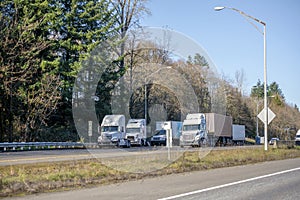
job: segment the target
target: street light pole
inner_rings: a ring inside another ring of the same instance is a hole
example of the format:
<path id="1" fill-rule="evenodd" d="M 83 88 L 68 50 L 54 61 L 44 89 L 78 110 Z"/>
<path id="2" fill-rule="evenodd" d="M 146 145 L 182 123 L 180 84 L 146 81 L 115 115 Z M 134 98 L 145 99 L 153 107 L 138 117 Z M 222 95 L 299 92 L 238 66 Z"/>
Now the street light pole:
<path id="1" fill-rule="evenodd" d="M 256 136 L 258 139 L 259 135 L 258 124 L 258 118 L 256 115 Z M 259 104 L 258 99 L 257 97 L 257 103 L 256 101 L 257 105 L 256 114 L 257 116 L 259 113 L 259 106 L 258 102 Z"/>
<path id="2" fill-rule="evenodd" d="M 146 133 L 147 136 L 147 88 L 146 79 L 145 77 L 144 85 L 145 93 L 144 92 L 145 97 L 144 100 L 145 98 L 144 108 L 145 112 L 144 110 L 145 125 Z"/>
<path id="3" fill-rule="evenodd" d="M 264 105 L 265 113 L 264 130 L 264 148 L 266 152 L 268 149 L 268 110 L 267 93 L 267 71 L 266 54 L 266 25 L 264 22 L 264 33 L 263 31 L 264 39 Z"/>
<path id="4" fill-rule="evenodd" d="M 264 111 L 265 115 L 264 124 L 264 148 L 266 152 L 268 149 L 268 138 L 267 140 L 268 134 L 268 112 L 267 93 L 267 72 L 266 53 L 266 23 L 239 10 L 235 8 L 225 7 L 222 6 L 221 8 L 220 6 L 213 9 L 216 11 L 220 11 L 226 8 L 237 12 L 247 19 L 249 18 L 263 25 L 264 27 L 263 31 L 260 30 L 256 25 L 249 21 L 248 22 L 252 24 L 259 32 L 263 34 L 264 38 Z"/>

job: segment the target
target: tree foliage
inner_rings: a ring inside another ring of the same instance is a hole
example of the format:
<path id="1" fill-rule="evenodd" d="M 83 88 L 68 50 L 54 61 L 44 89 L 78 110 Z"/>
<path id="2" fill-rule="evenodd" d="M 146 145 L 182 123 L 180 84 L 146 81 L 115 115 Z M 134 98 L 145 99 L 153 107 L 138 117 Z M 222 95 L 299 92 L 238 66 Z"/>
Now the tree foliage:
<path id="1" fill-rule="evenodd" d="M 74 134 L 73 140 L 77 136 L 72 115 L 72 94 L 75 78 L 81 68 L 81 62 L 88 58 L 89 54 L 99 43 L 115 36 L 118 27 L 116 24 L 116 18 L 114 14 L 109 1 L 105 0 L 98 1 L 94 0 L 84 1 L 86 0 L 61 0 L 59 1 L 55 1 L 55 5 L 59 13 L 59 19 L 56 23 L 56 28 L 53 32 L 53 34 L 57 43 L 57 47 L 56 51 L 60 58 L 59 75 L 64 84 L 61 88 L 62 98 L 56 113 L 51 116 L 51 126 L 62 126 L 66 129 L 71 129 Z"/>
<path id="2" fill-rule="evenodd" d="M 58 99 L 60 98 L 60 92 L 58 89 L 60 85 L 59 77 L 55 76 L 58 66 L 57 56 L 53 53 L 53 44 L 49 36 L 50 32 L 53 28 L 53 21 L 57 18 L 49 6 L 50 2 L 41 0 L 34 3 L 25 0 L 23 1 L 5 1 L 1 2 L 1 11 L 0 28 L 2 41 L 0 45 L 1 87 L 1 96 L 3 96 L 1 107 L 1 139 L 13 140 L 13 132 L 20 131 L 19 137 L 23 140 L 32 140 L 31 130 L 39 128 L 56 108 Z M 14 123 L 18 123 L 14 130 Z"/>
<path id="3" fill-rule="evenodd" d="M 295 130 L 300 129 L 300 115 L 299 111 L 291 106 L 285 102 L 285 98 L 283 93 L 278 83 L 272 82 L 267 88 L 267 93 L 268 107 L 272 109 L 276 116 L 269 126 L 270 126 L 269 131 L 269 137 L 278 137 L 282 139 L 292 139 L 295 134 Z M 248 107 L 252 110 L 254 117 L 263 109 L 264 87 L 262 83 L 258 80 L 257 85 L 253 86 L 251 92 L 251 96 L 254 100 L 247 102 Z M 263 124 L 259 122 L 259 129 L 263 131 Z M 259 108 L 258 113 L 255 109 Z M 290 129 L 292 131 L 286 131 Z"/>
<path id="4" fill-rule="evenodd" d="M 252 87 L 250 97 L 244 96 L 242 90 L 244 75 L 243 71 L 235 73 L 236 82 L 235 86 L 215 76 L 216 81 L 211 86 L 208 79 L 210 67 L 205 57 L 199 54 L 191 55 L 186 61 L 173 59 L 169 44 L 171 39 L 165 31 L 163 44 L 154 44 L 140 38 L 140 33 L 131 31 L 133 27 L 138 27 L 140 17 L 150 14 L 146 6 L 148 0 L 2 0 L 0 4 L 0 101 L 0 142 L 7 141 L 69 141 L 78 139 L 72 113 L 72 107 L 73 91 L 75 80 L 83 66 L 82 62 L 88 62 L 91 55 L 98 46 L 109 39 L 114 41 L 113 49 L 105 48 L 104 54 L 109 59 L 112 53 L 118 56 L 112 60 L 108 59 L 106 68 L 89 70 L 94 71 L 100 70 L 103 74 L 97 85 L 96 93 L 87 95 L 95 95 L 100 98 L 95 104 L 96 111 L 99 122 L 107 114 L 112 112 L 111 103 L 114 97 L 115 93 L 122 92 L 124 86 L 119 84 L 121 77 L 129 74 L 129 79 L 125 80 L 131 93 L 129 107 L 131 117 L 142 118 L 145 114 L 145 84 L 147 91 L 148 120 L 151 120 L 151 112 L 167 120 L 178 120 L 182 119 L 181 103 L 178 94 L 184 96 L 185 89 L 174 86 L 182 80 L 177 76 L 164 77 L 163 70 L 156 74 L 162 81 L 163 77 L 170 82 L 165 86 L 157 80 L 150 80 L 141 87 L 132 91 L 134 80 L 139 75 L 143 82 L 148 75 L 166 66 L 170 66 L 175 71 L 180 74 L 192 89 L 196 98 L 191 102 L 198 105 L 194 112 L 209 112 L 218 111 L 216 103 L 226 104 L 226 114 L 233 117 L 233 122 L 239 124 L 245 124 L 248 137 L 254 137 L 257 109 L 261 109 L 264 96 L 264 85 L 260 80 Z M 286 136 L 286 130 L 295 130 L 300 128 L 300 114 L 297 104 L 292 107 L 287 104 L 282 90 L 277 82 L 272 82 L 267 88 L 267 93 L 269 105 L 276 114 L 276 117 L 270 126 L 270 134 L 282 137 Z M 145 63 L 151 63 L 138 72 L 132 73 Z M 96 68 L 102 66 L 90 64 L 90 68 Z M 259 130 L 263 125 L 259 123 Z M 187 102 L 191 101 L 186 97 Z"/>
<path id="5" fill-rule="evenodd" d="M 85 1 L 79 0 L 61 0 L 57 1 L 47 0 L 40 0 L 33 2 L 26 0 L 19 1 L 15 0 L 7 0 L 0 3 L 1 14 L 0 25 L 0 33 L 2 40 L 0 48 L 1 84 L 0 92 L 3 97 L 0 104 L 1 108 L 1 141 L 26 140 L 32 141 L 43 137 L 38 134 L 41 128 L 45 131 L 46 127 L 59 127 L 63 126 L 67 129 L 74 129 L 71 109 L 72 89 L 74 83 L 74 79 L 80 68 L 80 61 L 87 57 L 89 52 L 101 41 L 109 37 L 113 36 L 116 29 L 115 18 L 110 7 L 110 2 L 105 0 L 98 1 L 96 0 Z"/>

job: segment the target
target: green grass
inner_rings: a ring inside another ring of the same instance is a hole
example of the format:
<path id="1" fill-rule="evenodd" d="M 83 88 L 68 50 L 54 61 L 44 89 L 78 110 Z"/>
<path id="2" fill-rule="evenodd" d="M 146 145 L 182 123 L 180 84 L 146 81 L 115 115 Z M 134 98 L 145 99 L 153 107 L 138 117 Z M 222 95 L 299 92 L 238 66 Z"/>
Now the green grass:
<path id="1" fill-rule="evenodd" d="M 106 184 L 121 182 L 125 180 L 134 180 L 148 177 L 159 176 L 167 174 L 209 169 L 249 164 L 266 161 L 294 158 L 300 157 L 300 148 L 296 147 L 291 149 L 275 149 L 271 147 L 267 152 L 260 148 L 245 148 L 229 150 L 214 150 L 205 156 L 201 156 L 199 151 L 191 152 L 186 152 L 178 159 L 163 169 L 146 173 L 133 173 L 121 171 L 117 171 L 116 168 L 111 168 L 104 165 L 96 159 L 61 162 L 49 163 L 39 163 L 23 165 L 5 166 L 0 167 L 0 197 L 24 194 L 62 190 Z M 127 160 L 119 161 L 119 165 L 128 164 Z M 156 165 L 152 161 L 148 161 L 148 165 Z"/>

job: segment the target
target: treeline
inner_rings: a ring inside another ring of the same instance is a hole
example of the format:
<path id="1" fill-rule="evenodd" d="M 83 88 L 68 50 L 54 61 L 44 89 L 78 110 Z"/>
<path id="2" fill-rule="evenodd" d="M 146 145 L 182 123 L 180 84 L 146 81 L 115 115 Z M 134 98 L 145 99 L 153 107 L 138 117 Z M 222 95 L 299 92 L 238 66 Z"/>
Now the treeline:
<path id="1" fill-rule="evenodd" d="M 261 100 L 263 95 L 262 86 L 260 82 L 252 89 L 250 98 L 243 96 L 241 89 L 230 82 L 216 76 L 218 80 L 216 85 L 211 86 L 207 80 L 210 68 L 205 58 L 198 54 L 190 56 L 186 61 L 174 60 L 167 45 L 160 46 L 146 41 L 147 36 L 138 36 L 142 34 L 132 30 L 139 25 L 139 19 L 150 13 L 146 6 L 147 0 L 23 0 L 5 0 L 0 2 L 0 97 L 0 142 L 27 141 L 77 141 L 81 139 L 78 134 L 78 128 L 87 131 L 87 123 L 82 121 L 83 127 L 76 127 L 74 121 L 74 103 L 87 106 L 88 102 L 80 102 L 80 91 L 74 97 L 74 85 L 78 79 L 90 79 L 96 69 L 90 70 L 88 75 L 78 75 L 84 62 L 93 62 L 92 66 L 97 69 L 99 63 L 104 62 L 109 63 L 105 70 L 99 69 L 102 73 L 101 77 L 96 86 L 94 106 L 98 122 L 107 114 L 113 113 L 112 103 L 115 97 L 122 92 L 122 87 L 127 86 L 129 97 L 129 113 L 132 118 L 145 118 L 145 93 L 150 114 L 147 118 L 150 124 L 151 112 L 155 112 L 158 119 L 152 118 L 152 122 L 159 119 L 176 120 L 182 119 L 182 102 L 169 88 L 150 82 L 144 87 L 134 87 L 134 81 L 140 77 L 136 74 L 149 74 L 162 66 L 170 66 L 178 72 L 189 84 L 195 98 L 191 100 L 184 93 L 185 89 L 178 84 L 181 80 L 174 75 L 173 79 L 178 85 L 177 90 L 183 92 L 178 96 L 195 103 L 195 112 L 214 112 L 219 104 L 226 105 L 222 111 L 233 117 L 234 123 L 246 124 L 248 137 L 255 137 L 257 108 L 261 111 L 262 105 Z M 270 126 L 270 134 L 282 137 L 295 132 L 300 126 L 300 116 L 297 106 L 291 107 L 285 103 L 284 96 L 276 81 L 268 87 L 270 106 L 277 116 Z M 107 40 L 114 44 L 108 48 L 101 46 L 106 58 L 112 56 L 113 60 L 103 60 L 99 61 L 99 57 L 93 57 L 95 50 Z M 127 77 L 123 85 L 119 85 L 121 77 Z M 151 63 L 155 66 L 147 66 L 140 68 L 145 63 Z M 259 129 L 262 130 L 262 125 L 259 121 Z M 77 88 L 83 90 L 83 84 Z M 87 113 L 80 112 L 76 114 L 83 115 Z M 215 97 L 220 94 L 220 98 Z"/>
<path id="2" fill-rule="evenodd" d="M 121 0 L 116 1 L 106 0 L 5 0 L 0 2 L 0 91 L 0 142 L 7 141 L 73 141 L 78 139 L 72 116 L 72 90 L 76 76 L 80 68 L 80 62 L 85 59 L 88 55 L 100 42 L 110 38 L 125 37 L 127 31 L 138 18 L 148 12 L 144 6 L 146 1 L 131 0 L 133 1 Z M 119 59 L 118 68 L 124 68 L 124 59 Z M 124 49 L 119 53 L 124 55 Z"/>

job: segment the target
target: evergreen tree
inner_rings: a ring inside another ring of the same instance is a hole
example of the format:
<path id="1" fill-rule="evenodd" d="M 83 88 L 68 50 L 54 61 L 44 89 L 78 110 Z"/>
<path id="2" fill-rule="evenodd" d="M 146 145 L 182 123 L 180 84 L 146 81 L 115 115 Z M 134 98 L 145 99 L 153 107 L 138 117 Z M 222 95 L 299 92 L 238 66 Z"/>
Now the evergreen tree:
<path id="1" fill-rule="evenodd" d="M 299 112 L 299 109 L 296 103 L 294 106 L 294 109 Z"/>
<path id="2" fill-rule="evenodd" d="M 118 28 L 116 25 L 116 19 L 112 9 L 110 7 L 110 2 L 107 0 L 91 0 L 87 1 L 83 0 L 60 0 L 55 3 L 61 14 L 57 26 L 56 34 L 58 38 L 58 46 L 57 53 L 61 56 L 61 60 L 59 72 L 60 76 L 63 81 L 62 94 L 62 99 L 60 103 L 59 108 L 56 113 L 51 119 L 52 125 L 59 127 L 63 126 L 71 132 L 75 134 L 71 139 L 73 140 L 77 136 L 72 115 L 72 89 L 74 85 L 75 79 L 81 67 L 81 62 L 88 57 L 90 52 L 101 42 L 113 37 L 115 35 Z"/>
<path id="3" fill-rule="evenodd" d="M 45 136 L 36 135 L 42 128 L 44 133 L 48 125 L 64 132 L 68 129 L 75 134 L 65 140 L 73 140 L 76 135 L 71 112 L 72 89 L 76 75 L 80 69 L 80 62 L 85 59 L 90 51 L 102 41 L 114 36 L 116 28 L 114 16 L 108 0 L 91 0 L 87 1 L 77 0 L 37 0 L 33 2 L 29 0 L 6 0 L 0 2 L 0 34 L 2 41 L 0 45 L 0 75 L 1 79 L 0 92 L 2 97 L 0 103 L 0 120 L 1 141 L 26 140 L 34 141 Z M 20 132 L 19 136 L 11 134 Z M 19 125 L 13 127 L 14 123 Z"/>
<path id="4" fill-rule="evenodd" d="M 251 92 L 251 97 L 259 98 L 263 98 L 264 96 L 264 84 L 262 83 L 261 82 L 259 79 L 256 85 L 252 87 Z"/>
<path id="5" fill-rule="evenodd" d="M 52 40 L 49 36 L 53 23 L 56 19 L 56 12 L 49 6 L 50 2 L 46 0 L 38 0 L 34 2 L 27 0 L 19 1 L 15 0 L 9 1 L 1 1 L 0 6 L 1 13 L 0 26 L 0 36 L 2 41 L 0 45 L 0 65 L 1 87 L 0 92 L 3 97 L 0 109 L 1 109 L 1 137 L 2 141 L 8 141 L 12 142 L 16 136 L 12 133 L 19 132 L 23 133 L 18 136 L 21 140 L 27 140 L 31 139 L 31 130 L 36 129 L 43 124 L 51 112 L 55 109 L 59 95 L 58 87 L 60 82 L 55 74 L 58 66 L 57 56 L 53 52 L 53 45 Z M 18 123 L 18 127 L 13 125 Z M 40 96 L 41 92 L 44 96 Z"/>

